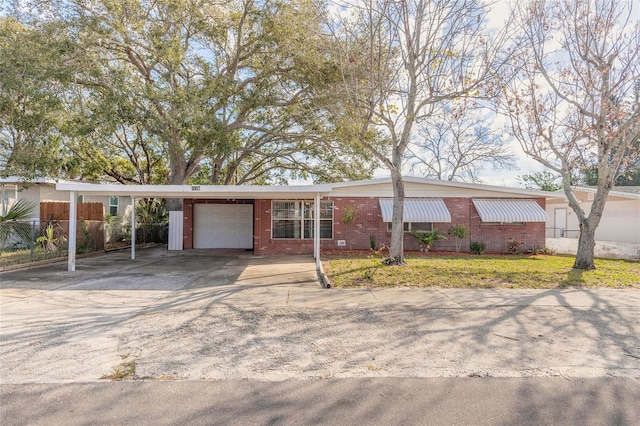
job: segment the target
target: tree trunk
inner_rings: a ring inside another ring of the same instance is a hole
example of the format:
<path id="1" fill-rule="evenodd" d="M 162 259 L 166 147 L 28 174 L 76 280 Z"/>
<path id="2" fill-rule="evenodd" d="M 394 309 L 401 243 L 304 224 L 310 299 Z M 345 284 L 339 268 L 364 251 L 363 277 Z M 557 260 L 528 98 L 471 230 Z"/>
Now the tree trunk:
<path id="1" fill-rule="evenodd" d="M 580 232 L 576 257 L 573 267 L 574 269 L 587 270 L 595 269 L 594 257 L 595 239 L 595 232 L 601 220 L 606 200 L 613 183 L 605 181 L 606 182 L 599 182 L 599 187 L 594 197 L 588 216 L 586 216 L 580 205 L 579 201 L 570 193 L 570 189 L 565 188 L 565 192 L 569 199 L 569 204 L 577 215 L 580 225 Z"/>
<path id="2" fill-rule="evenodd" d="M 181 136 L 179 130 L 172 130 L 169 145 L 169 156 L 171 173 L 169 185 L 186 185 L 190 177 L 194 174 L 197 169 L 199 164 L 203 157 L 202 155 L 191 154 L 189 160 L 185 159 L 185 152 L 181 144 Z M 183 211 L 183 199 L 167 199 L 167 207 L 168 211 Z"/>
<path id="3" fill-rule="evenodd" d="M 581 225 L 581 230 L 578 243 L 578 247 L 575 261 L 573 267 L 574 269 L 587 270 L 595 269 L 594 257 L 595 237 L 595 228 L 588 226 Z"/>
<path id="4" fill-rule="evenodd" d="M 175 157 L 170 159 L 171 170 L 170 185 L 184 185 L 188 178 L 186 175 L 186 162 L 182 156 L 176 155 Z M 167 211 L 183 211 L 183 199 L 178 199 L 169 198 L 167 201 Z"/>
<path id="5" fill-rule="evenodd" d="M 392 183 L 394 195 L 392 222 L 392 230 L 390 246 L 389 250 L 391 259 L 394 264 L 400 265 L 405 263 L 404 259 L 403 236 L 404 238 L 403 215 L 403 207 L 405 195 L 404 184 L 400 171 L 396 168 L 391 170 Z"/>

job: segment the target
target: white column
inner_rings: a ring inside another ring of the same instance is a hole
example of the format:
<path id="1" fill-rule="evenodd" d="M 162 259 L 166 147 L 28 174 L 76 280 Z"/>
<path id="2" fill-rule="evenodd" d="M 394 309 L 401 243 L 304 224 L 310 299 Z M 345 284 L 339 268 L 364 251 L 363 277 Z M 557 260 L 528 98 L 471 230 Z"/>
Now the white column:
<path id="1" fill-rule="evenodd" d="M 77 206 L 76 191 L 70 191 L 69 221 L 68 248 L 68 271 L 72 272 L 76 270 L 76 239 L 77 217 Z"/>
<path id="2" fill-rule="evenodd" d="M 131 259 L 135 261 L 135 255 L 136 233 L 135 212 L 135 208 L 136 200 L 133 196 L 131 199 L 132 200 L 131 205 Z"/>
<path id="3" fill-rule="evenodd" d="M 314 223 L 314 256 L 316 260 L 316 264 L 319 264 L 320 260 L 320 193 L 316 193 L 314 205 L 315 215 L 314 213 L 315 218 Z"/>

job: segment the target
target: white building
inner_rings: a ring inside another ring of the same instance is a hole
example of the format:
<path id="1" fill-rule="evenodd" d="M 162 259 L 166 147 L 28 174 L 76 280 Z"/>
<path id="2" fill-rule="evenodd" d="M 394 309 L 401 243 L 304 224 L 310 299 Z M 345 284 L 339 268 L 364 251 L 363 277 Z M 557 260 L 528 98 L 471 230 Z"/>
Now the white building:
<path id="1" fill-rule="evenodd" d="M 36 207 L 32 213 L 30 220 L 38 222 L 40 218 L 40 212 L 39 207 L 41 202 L 69 202 L 70 192 L 56 189 L 56 184 L 64 182 L 69 183 L 77 183 L 70 181 L 57 181 L 53 179 L 43 178 L 38 178 L 26 183 L 22 178 L 16 177 L 8 177 L 6 178 L 0 178 L 0 214 L 4 214 L 17 200 L 23 199 L 27 199 L 32 201 Z M 104 208 L 105 214 L 121 217 L 123 221 L 128 221 L 131 213 L 131 197 L 114 195 L 79 195 L 76 201 L 85 203 L 94 202 L 99 202 L 104 204 Z"/>

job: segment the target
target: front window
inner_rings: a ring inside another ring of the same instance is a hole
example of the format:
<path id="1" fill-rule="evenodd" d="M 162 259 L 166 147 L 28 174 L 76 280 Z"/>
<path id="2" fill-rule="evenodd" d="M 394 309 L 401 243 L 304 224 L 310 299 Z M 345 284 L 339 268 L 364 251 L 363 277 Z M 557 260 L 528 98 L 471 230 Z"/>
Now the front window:
<path id="1" fill-rule="evenodd" d="M 314 219 L 315 209 L 313 201 L 272 201 L 272 239 L 314 239 Z M 333 239 L 333 201 L 320 201 L 320 238 L 325 239 Z"/>
<path id="2" fill-rule="evenodd" d="M 112 216 L 117 216 L 118 214 L 118 208 L 119 200 L 118 196 L 110 196 L 109 201 L 109 214 Z"/>
<path id="3" fill-rule="evenodd" d="M 9 208 L 10 195 L 9 192 L 5 192 L 3 188 L 1 195 L 2 193 L 0 212 L 4 215 Z"/>

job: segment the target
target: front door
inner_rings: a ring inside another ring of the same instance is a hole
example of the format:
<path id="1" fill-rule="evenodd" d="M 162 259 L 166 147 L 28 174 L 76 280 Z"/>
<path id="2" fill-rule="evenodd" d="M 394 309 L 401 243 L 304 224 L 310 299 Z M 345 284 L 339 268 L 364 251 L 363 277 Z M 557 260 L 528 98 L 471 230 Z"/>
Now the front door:
<path id="1" fill-rule="evenodd" d="M 567 208 L 556 208 L 554 214 L 555 212 L 554 219 L 555 217 L 554 224 L 554 237 L 557 238 L 566 237 L 567 215 Z"/>

